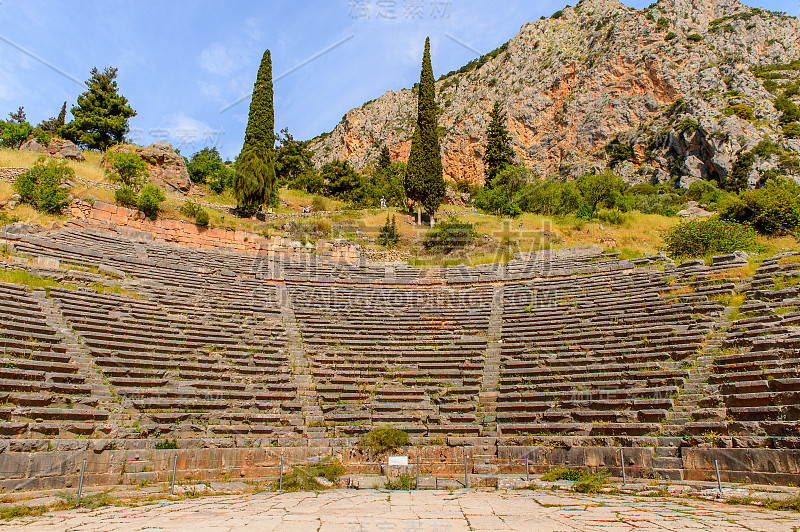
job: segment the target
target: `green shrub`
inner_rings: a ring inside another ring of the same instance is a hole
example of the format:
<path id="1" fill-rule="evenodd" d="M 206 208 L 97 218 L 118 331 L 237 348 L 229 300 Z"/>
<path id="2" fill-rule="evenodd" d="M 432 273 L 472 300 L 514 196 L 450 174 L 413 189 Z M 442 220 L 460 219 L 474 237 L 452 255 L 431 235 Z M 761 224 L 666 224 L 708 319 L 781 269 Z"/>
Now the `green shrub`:
<path id="1" fill-rule="evenodd" d="M 210 148 L 203 148 L 201 151 L 194 154 L 187 165 L 187 170 L 193 182 L 205 184 L 214 192 L 219 193 L 232 187 L 234 170 L 225 165 L 215 146 Z"/>
<path id="2" fill-rule="evenodd" d="M 559 10 L 554 13 L 551 16 L 552 19 L 558 19 L 562 17 L 563 15 L 563 10 Z"/>
<path id="3" fill-rule="evenodd" d="M 21 196 L 22 202 L 35 206 L 39 211 L 52 214 L 60 214 L 69 203 L 68 193 L 59 186 L 65 181 L 74 179 L 76 173 L 63 161 L 41 157 L 36 162 L 33 167 L 17 177 L 14 187 L 15 191 Z"/>
<path id="4" fill-rule="evenodd" d="M 48 147 L 52 139 L 52 134 L 49 132 L 38 128 L 34 130 L 35 139 L 37 143 L 45 148 Z"/>
<path id="5" fill-rule="evenodd" d="M 576 481 L 583 477 L 586 473 L 580 470 L 564 468 L 554 468 L 542 475 L 541 480 L 543 481 L 552 482 L 562 480 Z"/>
<path id="6" fill-rule="evenodd" d="M 565 480 L 574 481 L 573 488 L 576 492 L 583 493 L 598 493 L 601 489 L 611 474 L 606 471 L 595 473 L 591 473 L 586 471 L 563 468 L 555 468 L 542 475 L 541 480 L 550 482 L 560 480 Z"/>
<path id="7" fill-rule="evenodd" d="M 742 191 L 735 200 L 727 203 L 720 209 L 720 218 L 731 221 L 749 225 L 760 233 L 769 235 L 774 234 L 793 233 L 800 228 L 800 186 L 792 180 L 782 177 L 777 177 L 768 181 L 759 189 Z"/>
<path id="8" fill-rule="evenodd" d="M 113 173 L 125 186 L 134 187 L 142 183 L 149 172 L 147 163 L 135 152 L 120 151 L 108 154 L 106 159 L 110 166 Z"/>
<path id="9" fill-rule="evenodd" d="M 669 256 L 676 259 L 685 258 L 701 257 L 711 254 L 724 254 L 736 251 L 754 251 L 757 247 L 756 234 L 752 229 L 741 224 L 714 218 L 700 220 L 700 219 L 683 222 L 662 233 L 665 244 L 665 250 Z"/>
<path id="10" fill-rule="evenodd" d="M 209 217 L 208 212 L 199 205 L 187 200 L 179 210 L 180 213 L 186 216 L 194 218 L 197 225 L 205 227 L 209 222 Z"/>
<path id="11" fill-rule="evenodd" d="M 387 479 L 385 487 L 389 490 L 409 491 L 415 489 L 416 485 L 416 478 L 412 475 L 401 475 L 395 480 Z"/>
<path id="12" fill-rule="evenodd" d="M 498 215 L 515 217 L 521 214 L 521 209 L 515 202 L 511 187 L 504 185 L 491 188 L 484 187 L 479 193 L 475 200 L 475 205 L 480 209 Z"/>
<path id="13" fill-rule="evenodd" d="M 33 130 L 32 126 L 27 122 L 22 122 L 20 123 L 12 121 L 7 122 L 3 121 L 0 121 L 0 145 L 11 148 L 19 148 L 24 141 L 30 136 Z"/>
<path id="14" fill-rule="evenodd" d="M 398 241 L 398 236 L 395 216 L 392 215 L 391 221 L 387 213 L 386 221 L 384 225 L 381 229 L 377 240 L 377 244 L 387 247 L 394 247 Z"/>
<path id="15" fill-rule="evenodd" d="M 648 194 L 646 195 L 637 195 L 633 196 L 632 209 L 645 214 L 656 214 L 668 217 L 673 216 L 679 211 L 679 206 L 673 198 L 667 195 L 655 194 Z"/>
<path id="16" fill-rule="evenodd" d="M 622 225 L 627 221 L 627 216 L 623 213 L 617 210 L 602 210 L 597 213 L 597 218 L 602 222 L 617 226 Z"/>
<path id="17" fill-rule="evenodd" d="M 358 443 L 359 448 L 370 449 L 375 453 L 402 448 L 409 444 L 409 435 L 404 431 L 388 426 L 381 426 L 373 428 L 370 432 L 361 436 Z"/>
<path id="18" fill-rule="evenodd" d="M 138 208 L 139 197 L 131 186 L 125 186 L 115 191 L 115 203 L 121 206 L 134 209 Z"/>
<path id="19" fill-rule="evenodd" d="M 137 204 L 139 210 L 141 210 L 146 216 L 152 220 L 156 219 L 158 215 L 160 203 L 166 199 L 162 189 L 151 183 L 144 186 L 140 193 Z"/>
<path id="20" fill-rule="evenodd" d="M 583 493 L 599 493 L 610 475 L 610 473 L 606 471 L 592 474 L 587 474 L 577 480 L 573 486 L 573 488 L 576 492 Z"/>
<path id="21" fill-rule="evenodd" d="M 755 161 L 755 155 L 751 152 L 740 153 L 733 165 L 730 174 L 722 180 L 721 184 L 723 189 L 730 192 L 736 192 L 748 188 L 748 179 Z"/>
<path id="22" fill-rule="evenodd" d="M 440 222 L 433 228 L 427 231 L 423 243 L 424 247 L 430 251 L 441 253 L 447 253 L 456 249 L 462 249 L 467 247 L 475 241 L 476 234 L 474 226 L 467 222 L 463 222 L 451 217 L 449 220 Z"/>
<path id="23" fill-rule="evenodd" d="M 790 138 L 800 138 L 800 122 L 795 121 L 782 125 L 782 130 L 785 137 Z"/>
<path id="24" fill-rule="evenodd" d="M 703 39 L 701 35 L 694 33 L 696 34 L 691 34 L 686 37 L 687 39 L 688 40 L 694 42 L 702 41 Z"/>
<path id="25" fill-rule="evenodd" d="M 207 227 L 209 223 L 209 213 L 204 209 L 200 209 L 195 216 L 195 221 L 196 225 L 203 227 Z"/>
<path id="26" fill-rule="evenodd" d="M 752 121 L 754 118 L 754 112 L 752 106 L 744 104 L 738 104 L 736 105 L 732 105 L 724 109 L 723 112 L 725 115 L 730 116 L 734 115 L 744 120 Z"/>
<path id="27" fill-rule="evenodd" d="M 283 476 L 282 491 L 287 492 L 312 491 L 321 491 L 328 488 L 316 479 L 322 476 L 331 482 L 336 482 L 341 475 L 344 474 L 344 468 L 340 462 L 326 459 L 304 466 L 292 466 L 292 472 Z M 279 481 L 275 481 L 272 486 L 274 491 L 279 489 Z"/>
<path id="28" fill-rule="evenodd" d="M 625 185 L 621 178 L 612 174 L 609 170 L 601 174 L 586 174 L 579 177 L 576 181 L 576 186 L 593 216 L 599 207 L 613 208 L 618 205 L 618 201 L 622 196 L 625 189 Z"/>
<path id="29" fill-rule="evenodd" d="M 688 117 L 686 117 L 679 122 L 675 126 L 675 130 L 682 133 L 689 132 L 687 133 L 692 133 L 699 128 L 700 125 L 698 121 Z"/>
<path id="30" fill-rule="evenodd" d="M 176 439 L 171 440 L 165 439 L 162 441 L 156 442 L 155 449 L 178 449 L 178 444 Z"/>
<path id="31" fill-rule="evenodd" d="M 724 192 L 720 190 L 714 182 L 705 180 L 697 180 L 692 183 L 686 191 L 685 196 L 688 200 L 693 200 L 710 208 L 715 208 L 725 196 Z"/>
<path id="32" fill-rule="evenodd" d="M 656 25 L 656 28 L 659 32 L 668 28 L 670 23 L 668 19 L 664 17 L 659 17 L 659 18 Z"/>
<path id="33" fill-rule="evenodd" d="M 772 155 L 779 155 L 783 153 L 783 151 L 780 147 L 778 143 L 771 141 L 767 139 L 763 139 L 753 148 L 752 153 L 753 153 L 764 159 L 768 158 Z"/>
<path id="34" fill-rule="evenodd" d="M 669 41 L 677 37 L 676 33 L 672 32 L 670 32 L 666 34 L 664 38 L 665 41 Z"/>
<path id="35" fill-rule="evenodd" d="M 319 196 L 315 196 L 312 201 L 311 207 L 313 212 L 324 212 L 328 210 L 327 204 L 323 198 Z"/>
<path id="36" fill-rule="evenodd" d="M 457 179 L 455 182 L 455 187 L 458 192 L 464 194 L 468 194 L 472 197 L 477 196 L 480 191 L 480 187 L 474 184 L 468 179 Z"/>
<path id="37" fill-rule="evenodd" d="M 633 151 L 633 147 L 629 144 L 620 143 L 616 141 L 606 144 L 605 149 L 609 156 L 609 166 L 614 167 L 620 162 L 632 159 L 634 154 Z"/>

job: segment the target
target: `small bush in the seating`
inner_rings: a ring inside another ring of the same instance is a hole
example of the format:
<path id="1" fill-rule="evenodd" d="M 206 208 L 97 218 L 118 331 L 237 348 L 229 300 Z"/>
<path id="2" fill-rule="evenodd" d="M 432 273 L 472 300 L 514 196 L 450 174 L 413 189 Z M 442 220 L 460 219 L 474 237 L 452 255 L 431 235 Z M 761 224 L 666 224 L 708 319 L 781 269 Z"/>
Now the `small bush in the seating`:
<path id="1" fill-rule="evenodd" d="M 166 199 L 162 190 L 154 184 L 146 184 L 139 195 L 138 203 L 138 207 L 146 216 L 152 220 L 156 219 L 158 215 L 160 203 Z"/>
<path id="2" fill-rule="evenodd" d="M 701 220 L 692 220 L 680 223 L 661 234 L 665 243 L 665 250 L 670 257 L 675 258 L 700 257 L 710 254 L 718 254 L 731 253 L 735 251 L 752 251 L 757 248 L 756 233 L 752 228 L 733 222 L 725 221 L 715 218 Z"/>
<path id="3" fill-rule="evenodd" d="M 564 468 L 555 468 L 542 475 L 541 480 L 550 482 L 560 480 L 565 480 L 576 481 L 583 477 L 586 473 L 580 470 Z"/>
<path id="4" fill-rule="evenodd" d="M 389 450 L 400 448 L 409 445 L 409 435 L 405 431 L 387 426 L 380 426 L 373 429 L 368 433 L 361 436 L 358 447 L 370 449 L 377 453 Z"/>
<path id="5" fill-rule="evenodd" d="M 415 489 L 416 482 L 415 477 L 411 475 L 401 475 L 395 480 L 388 479 L 385 485 L 386 489 L 393 490 L 404 490 L 406 491 Z"/>
<path id="6" fill-rule="evenodd" d="M 178 449 L 178 444 L 176 439 L 170 440 L 166 439 L 158 442 L 154 445 L 156 449 Z"/>
<path id="7" fill-rule="evenodd" d="M 33 205 L 39 211 L 52 214 L 59 214 L 69 204 L 68 193 L 60 187 L 62 182 L 75 178 L 75 171 L 67 166 L 66 162 L 53 159 L 46 160 L 41 156 L 32 168 L 18 176 L 14 184 L 14 189 L 21 197 L 22 202 Z"/>
<path id="8" fill-rule="evenodd" d="M 132 187 L 125 186 L 115 191 L 115 203 L 121 206 L 131 208 L 138 208 L 138 200 L 140 199 Z"/>

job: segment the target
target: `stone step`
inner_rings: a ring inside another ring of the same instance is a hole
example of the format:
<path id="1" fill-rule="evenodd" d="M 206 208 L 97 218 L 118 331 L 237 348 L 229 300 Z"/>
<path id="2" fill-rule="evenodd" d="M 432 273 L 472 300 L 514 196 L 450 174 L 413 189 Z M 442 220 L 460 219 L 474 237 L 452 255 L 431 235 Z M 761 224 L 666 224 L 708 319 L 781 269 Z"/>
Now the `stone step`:
<path id="1" fill-rule="evenodd" d="M 653 469 L 682 469 L 682 459 L 678 457 L 653 457 Z"/>
<path id="2" fill-rule="evenodd" d="M 680 451 L 678 447 L 656 447 L 654 450 L 654 456 L 660 458 L 676 458 L 680 455 Z"/>
<path id="3" fill-rule="evenodd" d="M 683 469 L 655 469 L 654 467 L 653 472 L 654 477 L 669 480 L 675 480 L 677 481 L 684 480 L 684 473 Z"/>

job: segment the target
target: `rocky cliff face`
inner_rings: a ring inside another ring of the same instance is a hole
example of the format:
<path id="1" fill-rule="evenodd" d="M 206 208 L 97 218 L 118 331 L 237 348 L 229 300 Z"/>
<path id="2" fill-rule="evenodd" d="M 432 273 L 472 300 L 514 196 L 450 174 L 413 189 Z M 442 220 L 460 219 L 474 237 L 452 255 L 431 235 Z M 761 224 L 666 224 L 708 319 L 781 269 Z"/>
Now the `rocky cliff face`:
<path id="1" fill-rule="evenodd" d="M 615 171 L 630 181 L 677 180 L 684 186 L 696 179 L 729 175 L 738 157 L 767 137 L 781 144 L 781 150 L 800 153 L 800 141 L 783 137 L 773 103 L 781 88 L 766 89 L 758 68 L 788 63 L 800 57 L 800 25 L 797 18 L 744 6 L 735 0 L 662 0 L 645 10 L 630 9 L 615 0 L 584 0 L 552 17 L 523 25 L 519 34 L 499 49 L 476 62 L 476 66 L 444 77 L 436 83 L 442 151 L 446 179 L 483 182 L 482 156 L 491 107 L 496 99 L 504 105 L 517 160 L 540 175 L 574 176 L 614 164 Z M 388 93 L 347 113 L 334 130 L 311 141 L 317 165 L 340 158 L 361 169 L 374 163 L 383 144 L 389 147 L 394 160 L 407 160 L 416 112 L 416 98 L 412 89 Z M 785 81 L 800 72 L 799 68 L 770 67 Z M 756 161 L 749 178 L 754 181 L 770 161 Z M 610 147 L 621 146 L 615 158 L 609 156 Z"/>

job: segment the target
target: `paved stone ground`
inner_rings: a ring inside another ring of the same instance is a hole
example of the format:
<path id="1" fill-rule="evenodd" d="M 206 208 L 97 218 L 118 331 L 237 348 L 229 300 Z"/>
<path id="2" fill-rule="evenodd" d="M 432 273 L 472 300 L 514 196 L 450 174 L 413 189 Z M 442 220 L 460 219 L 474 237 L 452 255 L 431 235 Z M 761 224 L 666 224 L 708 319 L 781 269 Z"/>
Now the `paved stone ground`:
<path id="1" fill-rule="evenodd" d="M 698 530 L 792 532 L 800 531 L 800 514 L 687 499 L 566 493 L 523 490 L 476 490 L 452 491 L 385 492 L 374 490 L 335 490 L 319 493 L 267 493 L 205 497 L 164 502 L 135 507 L 106 507 L 94 510 L 75 510 L 49 513 L 39 517 L 19 519 L 0 524 L 0 530 L 51 531 L 148 531 L 161 530 L 197 532 L 201 531 L 256 530 L 260 531 L 431 532 L 454 532 L 470 530 L 567 531 L 673 531 Z"/>

